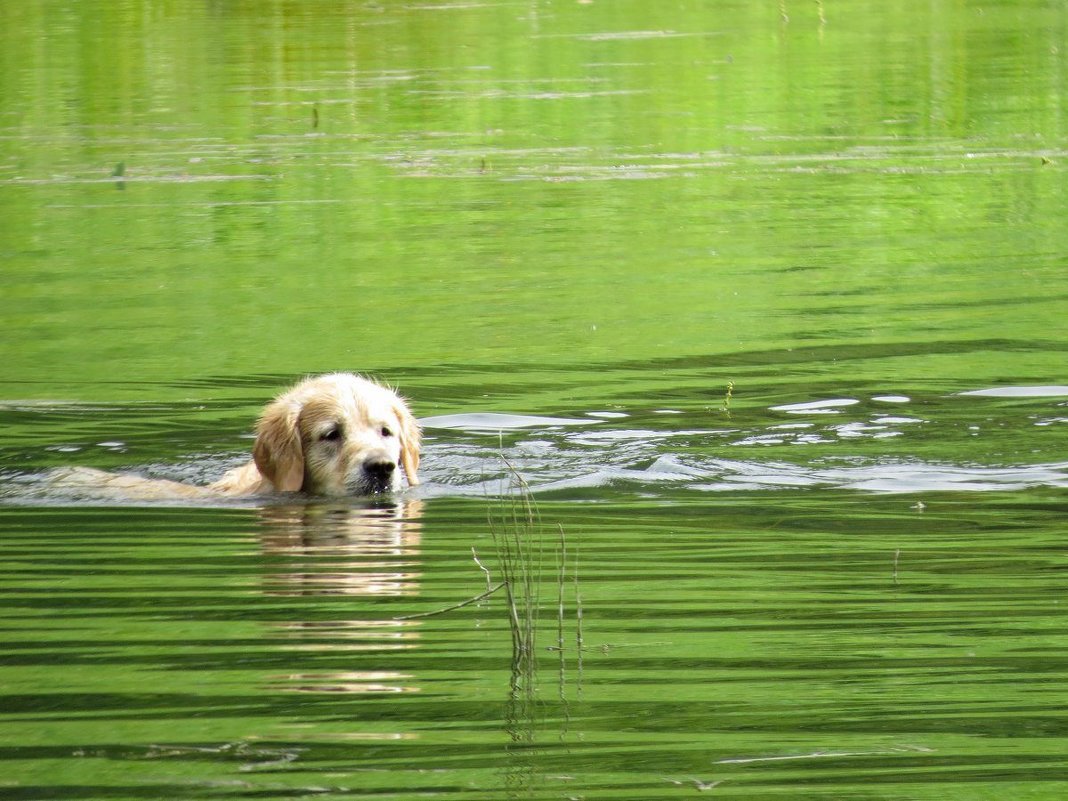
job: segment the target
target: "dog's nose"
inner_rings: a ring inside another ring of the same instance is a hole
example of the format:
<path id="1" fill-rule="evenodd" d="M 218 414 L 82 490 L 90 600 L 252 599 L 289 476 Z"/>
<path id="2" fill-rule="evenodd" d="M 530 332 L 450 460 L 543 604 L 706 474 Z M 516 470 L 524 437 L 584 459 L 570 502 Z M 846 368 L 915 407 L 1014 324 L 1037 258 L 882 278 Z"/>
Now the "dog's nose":
<path id="1" fill-rule="evenodd" d="M 363 468 L 366 473 L 376 479 L 385 482 L 389 481 L 396 467 L 395 463 L 387 458 L 379 457 L 371 457 L 363 462 Z"/>

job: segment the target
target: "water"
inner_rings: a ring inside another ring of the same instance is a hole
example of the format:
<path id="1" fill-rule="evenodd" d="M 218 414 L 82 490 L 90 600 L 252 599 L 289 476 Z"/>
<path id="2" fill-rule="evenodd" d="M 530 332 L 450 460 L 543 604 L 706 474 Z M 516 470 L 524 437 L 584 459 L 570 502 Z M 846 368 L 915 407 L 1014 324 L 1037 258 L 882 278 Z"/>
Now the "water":
<path id="1" fill-rule="evenodd" d="M 0 799 L 290 798 L 665 799 L 692 797 L 823 799 L 1061 799 L 1068 790 L 1064 577 L 1066 375 L 1065 8 L 1045 2 L 891 4 L 631 2 L 200 4 L 31 1 L 0 6 L 0 190 Z M 251 424 L 264 401 L 303 374 L 340 369 L 366 371 L 398 385 L 426 426 L 421 489 L 392 502 L 148 504 L 59 493 L 38 478 L 59 465 L 122 469 L 203 484 L 248 456 Z M 542 545 L 535 671 L 516 661 L 503 593 L 451 610 L 500 582 L 501 518 L 519 501 L 506 461 L 529 484 L 540 524 L 516 523 Z"/>

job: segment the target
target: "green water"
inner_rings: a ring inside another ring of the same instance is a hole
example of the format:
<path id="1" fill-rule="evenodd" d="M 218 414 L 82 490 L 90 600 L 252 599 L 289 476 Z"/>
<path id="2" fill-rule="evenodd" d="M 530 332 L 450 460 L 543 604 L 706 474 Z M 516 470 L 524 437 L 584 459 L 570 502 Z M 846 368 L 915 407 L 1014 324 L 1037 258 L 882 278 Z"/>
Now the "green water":
<path id="1" fill-rule="evenodd" d="M 1063 799 L 1068 792 L 1067 546 L 1068 302 L 1068 8 L 1057 2 L 848 3 L 530 0 L 511 2 L 214 2 L 28 0 L 0 5 L 0 799 L 398 798 L 499 799 Z M 243 458 L 258 408 L 299 375 L 335 369 L 369 372 L 399 386 L 424 422 L 423 487 L 394 505 L 233 503 L 210 508 L 106 503 L 44 489 L 38 477 L 51 466 L 82 465 L 206 483 Z M 507 607 L 501 594 L 444 614 L 412 618 L 478 596 L 502 577 L 490 528 L 508 479 L 502 456 L 532 485 L 544 542 L 535 671 L 515 670 Z"/>

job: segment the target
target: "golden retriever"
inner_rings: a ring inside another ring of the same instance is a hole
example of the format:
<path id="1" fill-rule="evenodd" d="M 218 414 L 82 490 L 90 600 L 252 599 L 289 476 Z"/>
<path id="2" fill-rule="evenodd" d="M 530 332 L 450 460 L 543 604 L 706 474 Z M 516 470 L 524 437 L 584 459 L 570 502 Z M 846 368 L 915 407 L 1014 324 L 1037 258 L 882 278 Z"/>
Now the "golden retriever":
<path id="1" fill-rule="evenodd" d="M 252 461 L 226 474 L 209 488 L 228 495 L 240 495 L 302 491 L 310 494 L 331 496 L 364 495 L 400 489 L 399 468 L 403 468 L 410 486 L 418 485 L 420 427 L 402 399 L 389 388 L 349 373 L 335 373 L 305 380 L 275 399 L 263 412 L 258 425 Z"/>
<path id="2" fill-rule="evenodd" d="M 336 373 L 306 379 L 276 398 L 264 410 L 257 427 L 252 460 L 205 487 L 82 468 L 54 471 L 50 481 L 52 487 L 96 494 L 94 490 L 108 496 L 150 498 L 241 496 L 298 492 L 326 496 L 360 496 L 400 490 L 400 469 L 404 471 L 409 486 L 418 486 L 421 429 L 403 400 L 390 388 L 350 373 Z"/>

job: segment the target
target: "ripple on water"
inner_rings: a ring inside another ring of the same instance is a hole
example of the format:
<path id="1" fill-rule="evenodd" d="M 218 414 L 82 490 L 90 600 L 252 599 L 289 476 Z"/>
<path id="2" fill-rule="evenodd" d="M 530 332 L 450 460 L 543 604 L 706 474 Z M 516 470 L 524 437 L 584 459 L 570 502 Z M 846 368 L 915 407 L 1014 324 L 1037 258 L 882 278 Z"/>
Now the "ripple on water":
<path id="1" fill-rule="evenodd" d="M 598 421 L 585 419 L 493 413 L 465 413 L 421 418 L 420 423 L 423 428 L 453 429 L 478 432 L 562 426 L 591 425 Z"/>
<path id="2" fill-rule="evenodd" d="M 1068 386 L 1046 385 L 1048 386 L 1008 386 L 966 391 L 957 393 L 962 396 L 1013 398 L 1051 398 L 1068 397 Z"/>
<path id="3" fill-rule="evenodd" d="M 924 415 L 888 414 L 879 410 L 880 403 L 908 403 L 906 395 L 871 395 L 869 402 L 842 396 L 768 406 L 762 413 L 746 413 L 746 426 L 724 413 L 695 412 L 683 406 L 621 411 L 594 410 L 571 416 L 470 412 L 427 417 L 420 421 L 426 431 L 419 494 L 423 497 L 495 495 L 506 491 L 511 470 L 519 471 L 534 492 L 600 501 L 631 493 L 654 496 L 737 491 L 771 491 L 812 487 L 879 493 L 980 492 L 1068 486 L 1068 469 L 1060 459 L 983 458 L 995 436 L 1001 448 L 1017 447 L 1021 433 L 998 434 L 998 421 L 963 416 L 961 401 L 948 410 L 928 400 L 908 408 Z M 224 454 L 200 453 L 181 459 L 124 465 L 115 456 L 134 456 L 129 439 L 93 439 L 39 445 L 37 461 L 45 465 L 115 466 L 153 477 L 203 485 L 248 458 L 248 450 Z M 54 486 L 38 478 L 39 473 L 15 471 L 4 481 L 5 502 L 61 501 Z M 1039 400 L 1062 397 L 1068 386 L 1015 386 L 969 391 L 960 395 Z M 969 444 L 960 452 L 969 458 L 952 458 L 954 451 L 922 449 L 931 433 L 944 439 L 947 431 L 961 432 L 985 448 Z M 1030 416 L 1013 413 L 1020 426 L 1052 428 L 1060 419 L 1038 411 Z M 696 419 L 723 423 L 717 426 L 694 426 Z M 1019 447 L 1010 453 L 1025 456 L 1036 451 Z M 958 394 L 933 399 L 951 405 Z M 95 454 L 109 454 L 110 462 L 93 461 Z M 107 410 L 80 410 L 79 418 Z M 85 500 L 84 490 L 74 500 Z"/>

